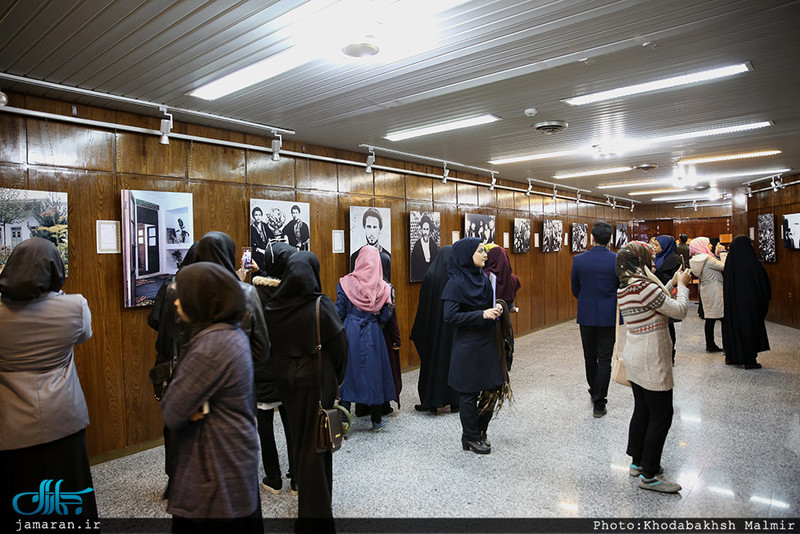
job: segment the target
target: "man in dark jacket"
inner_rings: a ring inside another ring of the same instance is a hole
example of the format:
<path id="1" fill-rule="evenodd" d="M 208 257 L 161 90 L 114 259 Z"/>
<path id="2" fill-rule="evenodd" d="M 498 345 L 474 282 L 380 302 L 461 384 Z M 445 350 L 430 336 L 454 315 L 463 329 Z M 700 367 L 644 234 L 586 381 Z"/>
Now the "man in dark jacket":
<path id="1" fill-rule="evenodd" d="M 614 229 L 609 223 L 601 221 L 594 224 L 591 232 L 594 238 L 595 244 L 591 249 L 574 257 L 571 278 L 572 293 L 578 300 L 577 322 L 580 326 L 580 331 L 584 354 L 586 377 L 589 387 L 589 393 L 594 406 L 593 415 L 598 418 L 606 414 L 607 395 L 611 371 L 611 359 L 615 341 L 617 288 L 619 283 L 615 270 L 616 254 L 607 248 Z"/>

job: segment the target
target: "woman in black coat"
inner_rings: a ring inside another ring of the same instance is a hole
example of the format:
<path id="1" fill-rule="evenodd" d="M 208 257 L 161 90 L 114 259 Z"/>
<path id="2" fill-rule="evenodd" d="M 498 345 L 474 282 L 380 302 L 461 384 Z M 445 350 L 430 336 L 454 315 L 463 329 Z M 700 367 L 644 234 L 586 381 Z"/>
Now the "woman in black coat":
<path id="1" fill-rule="evenodd" d="M 411 332 L 411 338 L 420 357 L 420 367 L 418 385 L 420 404 L 414 405 L 417 411 L 437 412 L 437 408 L 449 405 L 452 412 L 458 412 L 459 396 L 448 385 L 448 379 L 453 336 L 453 328 L 444 322 L 442 293 L 448 279 L 447 272 L 448 262 L 451 255 L 452 245 L 444 246 L 434 259 L 423 277 L 415 320 Z"/>
<path id="2" fill-rule="evenodd" d="M 274 294 L 265 307 L 265 316 L 271 336 L 270 366 L 280 398 L 287 410 L 293 451 L 291 456 L 295 464 L 298 493 L 298 511 L 297 532 L 334 532 L 331 504 L 332 486 L 332 456 L 330 451 L 317 452 L 316 444 L 319 404 L 331 409 L 335 400 L 338 386 L 344 379 L 348 350 L 346 334 L 333 302 L 321 292 L 318 259 L 312 252 L 298 251 L 289 260 Z M 319 371 L 320 362 L 317 353 L 317 321 L 316 302 L 320 296 L 319 325 L 321 348 L 321 377 Z"/>
<path id="3" fill-rule="evenodd" d="M 491 284 L 483 269 L 488 256 L 479 238 L 464 238 L 454 243 L 448 265 L 449 279 L 442 293 L 444 304 L 444 320 L 455 329 L 452 349 L 448 384 L 460 394 L 460 416 L 462 427 L 462 448 L 478 454 L 490 454 L 491 447 L 486 437 L 486 431 L 496 403 L 509 395 L 507 372 L 501 364 L 496 335 L 497 330 L 495 320 L 502 314 L 502 308 L 494 304 Z"/>
<path id="4" fill-rule="evenodd" d="M 724 302 L 723 335 L 726 352 L 726 364 L 743 365 L 745 369 L 757 369 L 763 366 L 755 361 L 759 352 L 770 350 L 769 342 L 764 321 L 768 311 L 771 294 L 771 285 L 766 272 L 757 257 L 749 238 L 744 235 L 737 235 L 731 244 L 723 273 L 723 294 Z"/>
<path id="5" fill-rule="evenodd" d="M 650 244 L 656 254 L 654 260 L 655 269 L 654 273 L 664 286 L 672 279 L 674 275 L 683 265 L 682 258 L 677 252 L 677 245 L 675 239 L 669 235 L 661 235 L 651 239 Z M 676 343 L 676 333 L 674 324 L 681 321 L 669 318 L 668 325 L 668 329 L 672 344 L 672 363 L 674 366 L 675 361 Z"/>

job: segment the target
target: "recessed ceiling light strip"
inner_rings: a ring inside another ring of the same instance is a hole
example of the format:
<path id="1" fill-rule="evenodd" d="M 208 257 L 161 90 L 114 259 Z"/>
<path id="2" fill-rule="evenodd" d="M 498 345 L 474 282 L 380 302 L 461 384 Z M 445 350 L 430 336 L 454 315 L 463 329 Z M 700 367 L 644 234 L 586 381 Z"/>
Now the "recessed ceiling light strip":
<path id="1" fill-rule="evenodd" d="M 625 172 L 633 170 L 633 167 L 623 166 L 624 167 L 619 167 L 600 169 L 589 171 L 573 173 L 557 174 L 552 177 L 555 179 L 561 179 L 592 176 Z"/>
<path id="2" fill-rule="evenodd" d="M 711 69 L 695 73 L 671 77 L 655 81 L 632 85 L 571 98 L 561 100 L 570 105 L 582 105 L 649 92 L 719 79 L 752 70 L 748 62 L 734 65 Z"/>
<path id="3" fill-rule="evenodd" d="M 385 135 L 384 138 L 390 141 L 397 141 L 448 131 L 474 126 L 485 124 L 501 120 L 498 116 L 488 114 L 450 121 L 431 125 L 424 127 L 395 132 Z"/>
<path id="4" fill-rule="evenodd" d="M 686 158 L 683 158 L 676 163 L 679 165 L 686 165 L 716 162 L 743 159 L 768 156 L 782 154 L 782 150 L 766 150 L 761 151 L 713 156 Z"/>

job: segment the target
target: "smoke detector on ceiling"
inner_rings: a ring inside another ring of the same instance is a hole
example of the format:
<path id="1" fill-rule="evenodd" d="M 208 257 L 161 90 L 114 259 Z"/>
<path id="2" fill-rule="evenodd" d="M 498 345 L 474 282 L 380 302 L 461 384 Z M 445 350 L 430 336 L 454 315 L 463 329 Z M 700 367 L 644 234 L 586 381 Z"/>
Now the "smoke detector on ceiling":
<path id="1" fill-rule="evenodd" d="M 568 123 L 564 121 L 556 120 L 551 121 L 545 121 L 534 123 L 532 127 L 535 131 L 540 132 L 546 134 L 551 134 L 560 132 L 564 130 L 568 127 Z"/>
<path id="2" fill-rule="evenodd" d="M 633 168 L 644 172 L 645 172 L 656 169 L 658 166 L 658 164 L 652 163 L 644 163 L 642 164 L 637 165 Z"/>

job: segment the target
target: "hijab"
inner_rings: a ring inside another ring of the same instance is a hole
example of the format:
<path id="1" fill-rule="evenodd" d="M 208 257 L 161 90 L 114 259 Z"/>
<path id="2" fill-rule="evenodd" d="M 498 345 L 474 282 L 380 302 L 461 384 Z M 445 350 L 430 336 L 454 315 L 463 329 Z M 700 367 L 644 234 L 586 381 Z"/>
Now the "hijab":
<path id="1" fill-rule="evenodd" d="M 677 245 L 673 236 L 667 235 L 661 235 L 655 238 L 661 247 L 661 252 L 655 255 L 654 261 L 656 270 L 660 269 L 666 258 L 667 258 L 676 252 Z"/>
<path id="2" fill-rule="evenodd" d="M 728 296 L 737 296 L 740 300 L 739 305 L 754 306 L 766 315 L 771 294 L 770 282 L 765 270 L 758 258 L 749 237 L 745 235 L 739 235 L 734 238 L 729 249 L 723 273 L 723 294 L 726 298 L 726 305 L 732 300 Z M 737 307 L 732 307 L 730 313 L 734 315 L 741 310 Z M 743 294 L 748 294 L 746 298 L 742 298 Z"/>
<path id="3" fill-rule="evenodd" d="M 282 242 L 268 244 L 264 254 L 266 264 L 258 267 L 269 277 L 274 278 L 280 278 L 284 272 L 290 259 L 299 249 L 286 243 Z"/>
<path id="4" fill-rule="evenodd" d="M 380 254 L 376 248 L 371 246 L 364 246 L 360 250 L 355 262 L 355 266 L 353 272 L 341 278 L 340 283 L 347 297 L 356 308 L 365 312 L 376 313 L 381 310 L 384 304 L 391 303 L 391 286 L 383 279 Z"/>
<path id="5" fill-rule="evenodd" d="M 620 287 L 623 288 L 634 283 L 642 281 L 655 283 L 669 296 L 664 286 L 652 272 L 651 268 L 653 261 L 653 251 L 649 244 L 638 241 L 632 241 L 625 245 L 618 251 L 616 261 L 615 270 L 620 282 Z"/>
<path id="6" fill-rule="evenodd" d="M 20 242 L 12 251 L 0 276 L 0 293 L 2 297 L 15 301 L 26 301 L 34 299 L 48 292 L 59 292 L 65 281 L 65 269 L 62 259 L 58 250 L 52 242 L 43 238 L 35 237 Z"/>
<path id="7" fill-rule="evenodd" d="M 504 248 L 499 246 L 493 246 L 488 251 L 488 258 L 484 270 L 493 273 L 497 276 L 496 293 L 496 297 L 510 303 L 515 299 L 517 292 L 520 288 L 521 284 L 517 276 L 513 274 L 508 254 Z"/>
<path id="8" fill-rule="evenodd" d="M 197 251 L 198 242 L 194 242 L 187 251 L 178 268 L 181 268 L 189 265 L 195 262 L 196 260 L 195 256 Z"/>
<path id="9" fill-rule="evenodd" d="M 478 309 L 487 309 L 493 307 L 492 296 L 492 288 L 488 278 L 484 273 L 482 269 L 476 266 L 473 260 L 473 256 L 477 248 L 481 243 L 481 239 L 473 237 L 466 237 L 455 242 L 448 263 L 448 281 L 442 293 L 442 299 L 457 302 Z"/>
<path id="10" fill-rule="evenodd" d="M 693 256 L 697 254 L 705 254 L 714 256 L 710 248 L 710 240 L 706 237 L 697 237 L 691 240 L 689 245 L 690 253 Z"/>
<path id="11" fill-rule="evenodd" d="M 316 353 L 316 299 L 321 296 L 320 309 L 320 319 L 321 341 L 323 345 L 344 329 L 332 301 L 322 293 L 320 279 L 320 262 L 314 253 L 306 251 L 299 251 L 294 247 L 290 247 L 296 252 L 288 256 L 284 271 L 280 273 L 281 281 L 272 297 L 265 306 L 265 318 L 270 335 L 272 350 L 284 356 L 295 357 L 310 355 Z"/>
<path id="12" fill-rule="evenodd" d="M 222 266 L 236 276 L 236 250 L 235 245 L 231 237 L 222 232 L 212 231 L 205 234 L 198 242 L 194 260 L 197 262 L 210 262 Z"/>
<path id="13" fill-rule="evenodd" d="M 244 316 L 246 309 L 245 297 L 238 280 L 223 267 L 215 263 L 200 261 L 180 269 L 176 276 L 176 287 L 182 310 L 189 318 L 193 326 L 204 328 L 217 323 L 237 324 Z"/>

